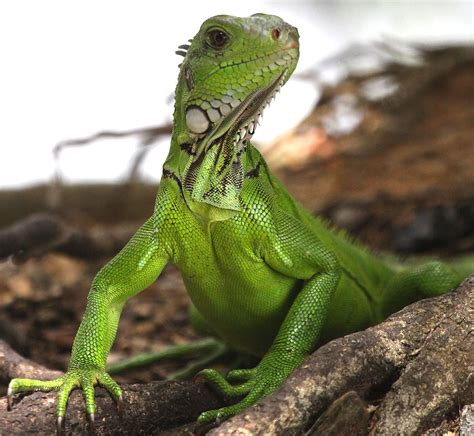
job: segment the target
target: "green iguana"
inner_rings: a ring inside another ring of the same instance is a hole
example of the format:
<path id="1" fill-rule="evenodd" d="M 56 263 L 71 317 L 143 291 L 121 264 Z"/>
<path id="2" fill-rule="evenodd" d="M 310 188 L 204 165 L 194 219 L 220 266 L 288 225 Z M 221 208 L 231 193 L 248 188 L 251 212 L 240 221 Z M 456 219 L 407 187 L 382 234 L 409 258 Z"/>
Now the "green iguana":
<path id="1" fill-rule="evenodd" d="M 458 285 L 463 277 L 442 263 L 435 261 L 419 266 L 405 267 L 384 262 L 339 232 L 331 229 L 320 219 L 314 217 L 295 201 L 270 171 L 261 155 L 250 141 L 263 111 L 295 69 L 299 55 L 298 30 L 274 15 L 256 14 L 246 18 L 220 15 L 206 20 L 190 44 L 181 46 L 184 56 L 178 80 L 171 147 L 165 163 L 153 214 L 118 255 L 99 272 L 92 284 L 84 317 L 75 338 L 70 363 L 64 375 L 52 381 L 12 379 L 8 392 L 10 407 L 13 395 L 20 392 L 58 390 L 57 427 L 61 433 L 69 394 L 77 387 L 83 390 L 88 418 L 93 423 L 95 410 L 94 385 L 105 387 L 120 406 L 122 399 L 122 390 L 106 371 L 106 360 L 114 340 L 121 312 L 127 300 L 154 282 L 168 262 L 173 262 L 179 269 L 201 322 L 232 348 L 262 358 L 255 368 L 230 371 L 227 379 L 214 370 L 203 370 L 203 377 L 229 396 L 244 396 L 237 404 L 201 413 L 198 423 L 221 421 L 242 411 L 279 387 L 292 371 L 321 343 L 380 322 L 390 314 L 415 300 L 444 293 Z"/>

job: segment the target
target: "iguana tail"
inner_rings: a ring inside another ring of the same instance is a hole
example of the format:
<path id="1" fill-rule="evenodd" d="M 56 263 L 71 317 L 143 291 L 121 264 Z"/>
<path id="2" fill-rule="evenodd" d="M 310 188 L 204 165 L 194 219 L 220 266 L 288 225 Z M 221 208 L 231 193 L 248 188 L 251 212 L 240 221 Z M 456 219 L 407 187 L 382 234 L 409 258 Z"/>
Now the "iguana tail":
<path id="1" fill-rule="evenodd" d="M 440 261 L 451 268 L 463 279 L 473 274 L 474 274 L 474 254 L 468 254 L 446 259 L 440 259 Z M 386 255 L 381 258 L 395 271 L 402 271 L 412 267 L 420 266 L 432 261 L 435 260 L 433 257 L 417 256 L 406 258 L 402 260 L 394 256 Z"/>

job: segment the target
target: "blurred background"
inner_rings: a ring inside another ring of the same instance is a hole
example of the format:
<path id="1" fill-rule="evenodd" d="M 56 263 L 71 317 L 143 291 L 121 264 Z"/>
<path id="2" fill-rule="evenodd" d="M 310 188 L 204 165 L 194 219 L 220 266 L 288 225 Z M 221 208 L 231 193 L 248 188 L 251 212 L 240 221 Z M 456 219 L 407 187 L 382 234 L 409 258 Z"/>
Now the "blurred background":
<path id="1" fill-rule="evenodd" d="M 257 132 L 256 141 L 268 143 L 303 119 L 312 109 L 320 97 L 322 84 L 340 81 L 348 72 L 340 69 L 347 60 L 356 61 L 350 71 L 361 75 L 376 67 L 379 62 L 393 60 L 406 64 L 421 63 L 410 44 L 467 44 L 473 40 L 473 3 L 468 1 L 295 1 L 228 1 L 170 2 L 165 6 L 158 2 L 86 1 L 76 4 L 48 0 L 40 3 L 31 1 L 3 2 L 0 6 L 0 43 L 2 66 L 0 85 L 1 148 L 0 188 L 18 187 L 50 181 L 54 172 L 53 147 L 62 140 L 90 135 L 102 130 L 129 130 L 157 125 L 171 120 L 173 94 L 180 57 L 174 54 L 175 49 L 196 33 L 203 20 L 210 16 L 222 13 L 245 16 L 260 11 L 278 15 L 298 27 L 301 35 L 301 57 L 296 75 L 265 116 L 266 121 Z M 63 179 L 67 182 L 117 182 L 125 179 L 138 145 L 136 136 L 105 141 L 94 146 L 68 150 L 59 157 Z M 168 138 L 162 138 L 142 163 L 140 173 L 141 179 L 157 182 L 160 177 L 160 167 L 168 148 Z M 350 129 L 359 117 L 346 114 L 337 131 Z M 373 84 L 389 92 L 396 85 L 390 81 Z M 397 50 L 390 50 L 382 44 L 394 44 Z M 304 75 L 313 80 L 301 80 Z"/>
<path id="2" fill-rule="evenodd" d="M 266 114 L 254 138 L 270 165 L 295 197 L 310 209 L 349 231 L 376 251 L 396 252 L 399 256 L 428 255 L 451 257 L 474 251 L 474 22 L 472 1 L 216 1 L 174 2 L 86 1 L 73 3 L 57 0 L 0 2 L 0 258 L 6 261 L 0 264 L 0 336 L 22 353 L 50 367 L 65 368 L 73 338 L 82 315 L 90 282 L 99 268 L 121 248 L 141 223 L 151 214 L 162 164 L 168 149 L 174 90 L 180 58 L 173 52 L 195 34 L 204 18 L 221 13 L 244 16 L 259 12 L 278 15 L 297 27 L 301 36 L 301 59 L 297 70 Z M 178 273 L 171 266 L 151 289 L 132 300 L 123 313 L 120 335 L 111 358 L 188 341 L 196 336 L 187 325 L 187 298 Z M 172 364 L 132 376 L 135 381 L 163 377 L 173 368 Z"/>

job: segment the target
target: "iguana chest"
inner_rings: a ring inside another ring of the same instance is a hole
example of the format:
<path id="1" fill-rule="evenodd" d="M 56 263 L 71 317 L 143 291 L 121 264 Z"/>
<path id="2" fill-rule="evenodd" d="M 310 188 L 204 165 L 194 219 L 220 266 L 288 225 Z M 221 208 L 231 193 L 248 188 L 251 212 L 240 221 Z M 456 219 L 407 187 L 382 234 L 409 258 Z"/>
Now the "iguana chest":
<path id="1" fill-rule="evenodd" d="M 194 304 L 215 332 L 224 340 L 235 348 L 252 354 L 261 355 L 268 349 L 282 322 L 296 294 L 299 283 L 293 279 L 285 276 L 272 269 L 256 253 L 255 247 L 258 242 L 258 237 L 254 228 L 241 220 L 235 219 L 214 223 L 207 229 L 197 221 L 190 218 L 185 225 L 186 231 L 177 231 L 174 236 L 175 242 L 174 261 L 181 272 L 188 292 Z"/>

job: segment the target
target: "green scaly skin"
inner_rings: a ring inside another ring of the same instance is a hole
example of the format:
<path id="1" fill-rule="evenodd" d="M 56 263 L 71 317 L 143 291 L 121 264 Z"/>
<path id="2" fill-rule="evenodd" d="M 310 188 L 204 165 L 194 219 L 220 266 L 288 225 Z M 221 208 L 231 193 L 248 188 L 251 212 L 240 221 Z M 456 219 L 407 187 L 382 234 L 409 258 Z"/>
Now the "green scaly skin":
<path id="1" fill-rule="evenodd" d="M 407 304 L 424 297 L 444 293 L 459 284 L 462 278 L 440 262 L 405 268 L 388 265 L 342 235 L 332 230 L 300 206 L 271 173 L 261 155 L 250 143 L 256 118 L 277 88 L 287 80 L 295 68 L 299 54 L 297 30 L 276 16 L 257 14 L 246 18 L 219 16 L 206 20 L 190 45 L 180 46 L 185 51 L 177 86 L 173 134 L 153 214 L 121 252 L 99 272 L 92 285 L 85 314 L 74 342 L 70 364 L 65 375 L 53 381 L 13 379 L 9 387 L 9 395 L 32 390 L 58 390 L 57 413 L 60 431 L 71 389 L 81 388 L 84 393 L 87 414 L 92 423 L 95 411 L 94 386 L 100 383 L 120 405 L 123 391 L 105 371 L 106 359 L 114 340 L 121 311 L 127 300 L 154 282 L 168 262 L 173 262 L 180 270 L 193 304 L 209 328 L 233 349 L 262 357 L 255 369 L 232 371 L 226 379 L 214 370 L 204 370 L 201 374 L 227 395 L 244 396 L 237 404 L 201 414 L 199 423 L 221 421 L 242 411 L 276 389 L 288 376 L 321 343 L 377 323 Z"/>

